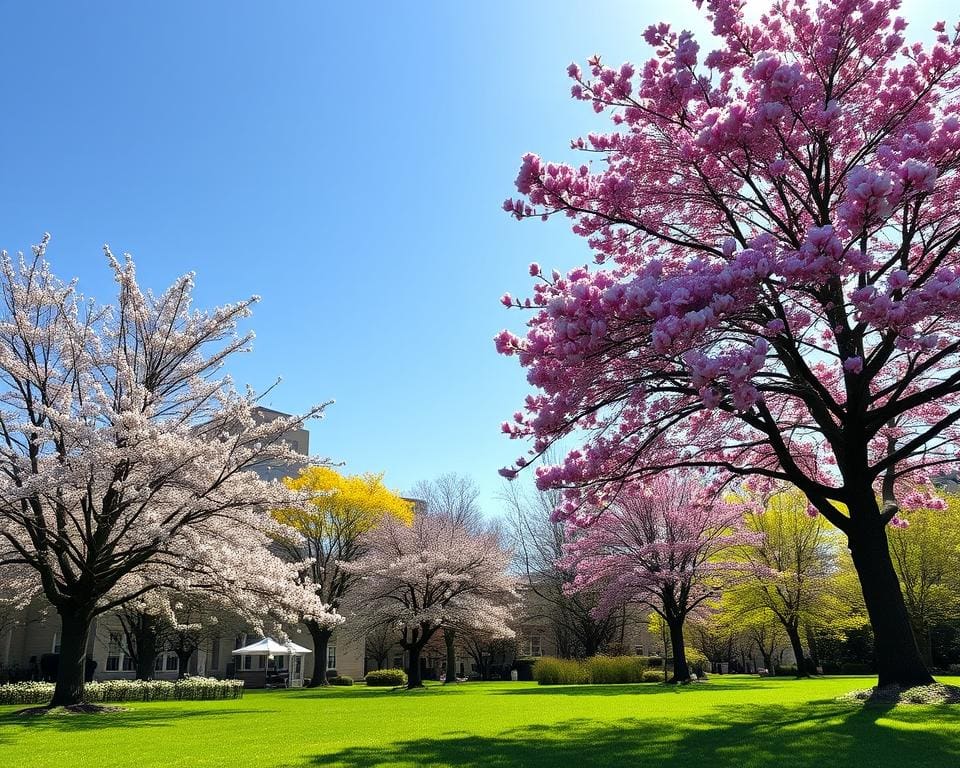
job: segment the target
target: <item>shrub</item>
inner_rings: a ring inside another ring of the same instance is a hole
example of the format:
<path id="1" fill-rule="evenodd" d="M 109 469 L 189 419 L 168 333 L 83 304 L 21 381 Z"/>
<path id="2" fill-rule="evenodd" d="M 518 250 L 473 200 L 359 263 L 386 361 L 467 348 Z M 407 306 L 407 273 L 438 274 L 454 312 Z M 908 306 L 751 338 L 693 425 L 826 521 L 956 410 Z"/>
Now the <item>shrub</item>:
<path id="1" fill-rule="evenodd" d="M 244 681 L 197 677 L 188 677 L 175 682 L 160 680 L 115 680 L 87 683 L 84 690 L 84 700 L 91 703 L 138 701 L 226 699 L 242 697 Z M 27 682 L 0 685 L 0 704 L 34 705 L 47 703 L 53 695 L 54 684 L 45 682 Z"/>
<path id="2" fill-rule="evenodd" d="M 775 676 L 797 676 L 797 669 L 796 665 L 790 665 L 784 666 L 780 665 L 776 665 L 774 670 Z"/>
<path id="3" fill-rule="evenodd" d="M 647 668 L 647 662 L 644 657 L 632 656 L 596 656 L 582 660 L 543 657 L 538 659 L 533 669 L 533 677 L 540 685 L 573 684 L 609 684 L 642 682 Z"/>
<path id="4" fill-rule="evenodd" d="M 656 670 L 651 670 L 645 670 L 642 675 L 642 682 L 663 682 L 664 679 L 662 671 Z"/>
<path id="5" fill-rule="evenodd" d="M 383 669 L 369 672 L 365 677 L 365 681 L 368 686 L 399 686 L 406 685 L 407 681 L 407 675 L 402 669 Z"/>
<path id="6" fill-rule="evenodd" d="M 352 677 L 344 675 L 340 675 L 329 679 L 329 684 L 335 686 L 351 686 L 355 683 Z"/>
<path id="7" fill-rule="evenodd" d="M 601 656 L 596 656 L 585 660 L 591 683 L 598 684 L 634 683 L 643 681 L 643 674 L 648 667 L 642 658 L 635 656 L 619 656 L 615 657 Z"/>
<path id="8" fill-rule="evenodd" d="M 709 666 L 709 661 L 705 654 L 698 649 L 685 646 L 685 654 L 688 666 L 691 672 L 695 674 L 699 677 L 704 677 Z"/>
<path id="9" fill-rule="evenodd" d="M 568 684 L 580 684 L 590 682 L 588 669 L 582 661 L 573 659 L 562 659 L 551 657 L 540 657 L 533 668 L 534 679 L 541 685 Z"/>

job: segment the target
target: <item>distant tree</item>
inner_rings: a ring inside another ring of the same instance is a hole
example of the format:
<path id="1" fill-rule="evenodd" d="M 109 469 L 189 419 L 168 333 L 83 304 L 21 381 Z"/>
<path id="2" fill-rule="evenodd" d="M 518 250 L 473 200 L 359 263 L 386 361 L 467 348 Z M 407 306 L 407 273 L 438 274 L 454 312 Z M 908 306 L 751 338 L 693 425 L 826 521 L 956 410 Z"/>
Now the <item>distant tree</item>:
<path id="1" fill-rule="evenodd" d="M 302 582 L 306 588 L 313 590 L 320 601 L 336 612 L 358 579 L 342 567 L 343 563 L 354 561 L 365 552 L 364 534 L 389 516 L 409 525 L 413 517 L 413 504 L 385 487 L 381 474 L 344 475 L 329 467 L 314 466 L 303 469 L 296 478 L 288 478 L 283 481 L 290 490 L 309 494 L 309 505 L 275 511 L 274 516 L 284 526 L 275 538 L 277 548 L 290 562 L 300 564 Z M 322 617 L 318 619 L 308 615 L 302 620 L 313 640 L 315 659 L 325 660 L 333 626 Z M 309 685 L 314 687 L 328 684 L 325 674 L 314 674 Z"/>
<path id="2" fill-rule="evenodd" d="M 592 656 L 607 649 L 624 630 L 625 612 L 617 611 L 597 615 L 598 595 L 595 590 L 568 591 L 575 578 L 575 571 L 563 563 L 565 549 L 579 534 L 576 528 L 552 520 L 552 513 L 562 500 L 558 491 L 524 493 L 518 483 L 507 483 L 501 496 L 508 510 L 507 524 L 519 568 L 524 576 L 525 608 L 528 621 L 541 622 L 548 626 L 560 657 Z"/>
<path id="3" fill-rule="evenodd" d="M 594 589 L 601 595 L 597 610 L 601 616 L 626 604 L 641 604 L 661 615 L 669 629 L 674 663 L 673 682 L 685 682 L 691 678 L 686 660 L 683 627 L 688 617 L 708 602 L 717 598 L 722 587 L 744 572 L 744 563 L 731 559 L 733 549 L 756 540 L 757 536 L 745 531 L 739 510 L 723 503 L 705 488 L 695 473 L 658 477 L 643 485 L 635 484 L 618 495 L 617 502 L 596 513 L 582 535 L 567 546 L 566 564 L 575 569 L 576 575 L 571 590 Z"/>
<path id="4" fill-rule="evenodd" d="M 156 593 L 149 593 L 119 607 L 116 614 L 122 628 L 124 652 L 131 660 L 137 680 L 146 680 L 153 678 L 156 657 L 163 647 L 164 611 L 163 601 L 153 599 Z"/>
<path id="5" fill-rule="evenodd" d="M 416 483 L 411 491 L 412 497 L 417 501 L 422 502 L 428 513 L 444 515 L 470 529 L 474 529 L 481 525 L 483 517 L 479 503 L 480 491 L 474 480 L 467 476 L 454 473 L 446 473 L 432 480 L 423 480 Z"/>
<path id="6" fill-rule="evenodd" d="M 188 673 L 190 661 L 199 650 L 208 646 L 213 639 L 219 637 L 221 613 L 218 606 L 202 595 L 186 595 L 179 596 L 170 606 L 170 610 L 164 618 L 162 633 L 164 641 L 164 649 L 174 653 L 178 659 L 178 678 L 184 678 Z"/>
<path id="7" fill-rule="evenodd" d="M 399 644 L 399 633 L 395 628 L 387 624 L 383 624 L 372 628 L 364 637 L 366 659 L 371 659 L 375 662 L 377 670 L 385 668 L 388 663 L 391 651 Z"/>
<path id="8" fill-rule="evenodd" d="M 401 646 L 409 653 L 408 688 L 422 687 L 420 659 L 422 649 L 443 626 L 481 628 L 505 635 L 511 634 L 508 621 L 519 599 L 516 579 L 509 571 L 511 556 L 494 533 L 473 531 L 461 521 L 441 514 L 421 513 L 415 516 L 411 526 L 391 517 L 364 535 L 365 553 L 354 561 L 340 565 L 346 572 L 359 578 L 357 588 L 349 594 L 355 631 L 365 632 L 384 625 L 398 627 Z"/>
<path id="9" fill-rule="evenodd" d="M 444 515 L 469 531 L 479 531 L 483 525 L 483 518 L 479 503 L 479 489 L 474 481 L 469 477 L 455 473 L 446 473 L 432 480 L 419 482 L 414 486 L 412 494 L 417 501 L 421 503 L 429 513 Z M 458 627 L 448 624 L 443 627 L 444 652 L 446 656 L 445 683 L 456 683 L 456 659 Z"/>
<path id="10" fill-rule="evenodd" d="M 507 663 L 517 656 L 517 643 L 516 636 L 506 636 L 501 632 L 493 632 L 481 628 L 460 632 L 460 641 L 468 657 L 472 660 L 477 672 L 482 680 L 490 680 L 493 673 L 494 660 L 499 657 L 503 658 Z M 513 632 L 516 633 L 516 622 L 511 622 Z"/>
<path id="11" fill-rule="evenodd" d="M 904 516 L 908 525 L 892 530 L 888 536 L 891 555 L 904 595 L 909 616 L 923 656 L 927 664 L 933 664 L 932 633 L 936 626 L 960 619 L 960 493 L 950 492 L 944 495 L 943 508 L 915 510 Z"/>
<path id="12" fill-rule="evenodd" d="M 804 650 L 801 636 L 806 628 L 821 627 L 845 611 L 829 587 L 837 571 L 837 536 L 820 515 L 806 515 L 807 503 L 805 497 L 795 490 L 779 490 L 744 504 L 745 522 L 748 529 L 760 535 L 754 542 L 739 549 L 738 554 L 751 565 L 757 578 L 746 580 L 731 590 L 730 603 L 739 614 L 771 614 L 781 623 L 788 638 L 796 661 L 798 675 L 807 675 L 811 670 Z"/>
<path id="13" fill-rule="evenodd" d="M 192 308 L 193 277 L 185 275 L 159 296 L 140 290 L 132 261 L 106 256 L 118 287 L 116 304 L 104 308 L 82 298 L 73 284 L 61 283 L 44 259 L 46 237 L 31 256 L 13 261 L 4 253 L 0 270 L 0 575 L 10 566 L 29 571 L 61 619 L 61 650 L 52 705 L 74 705 L 82 702 L 87 641 L 94 617 L 117 608 L 157 588 L 186 586 L 218 595 L 255 617 L 306 612 L 323 622 L 336 622 L 325 606 L 295 583 L 296 570 L 267 551 L 268 533 L 278 527 L 267 510 L 299 503 L 298 497 L 279 484 L 263 481 L 251 470 L 261 463 L 299 459 L 283 442 L 283 433 L 322 411 L 265 422 L 255 417 L 256 397 L 238 394 L 221 370 L 234 354 L 248 347 L 250 336 L 236 336 L 237 321 L 247 317 L 256 298 L 207 312 Z"/>

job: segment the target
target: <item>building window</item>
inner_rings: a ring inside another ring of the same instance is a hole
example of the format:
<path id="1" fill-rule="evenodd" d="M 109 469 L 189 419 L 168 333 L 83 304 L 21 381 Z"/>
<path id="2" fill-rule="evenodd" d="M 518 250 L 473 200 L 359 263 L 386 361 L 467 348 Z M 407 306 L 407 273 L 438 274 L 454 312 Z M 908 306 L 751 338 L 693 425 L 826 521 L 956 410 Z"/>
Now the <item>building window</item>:
<path id="1" fill-rule="evenodd" d="M 247 671 L 252 670 L 252 661 L 253 657 L 249 655 L 245 655 L 243 658 L 243 670 Z"/>
<path id="2" fill-rule="evenodd" d="M 132 662 L 123 651 L 122 636 L 120 632 L 110 632 L 107 651 L 106 666 L 106 671 L 111 672 L 121 671 L 119 670 L 130 671 L 132 668 Z"/>
<path id="3" fill-rule="evenodd" d="M 635 655 L 639 656 L 643 656 L 644 654 L 644 647 L 641 645 L 637 645 L 634 647 L 634 651 Z"/>
<path id="4" fill-rule="evenodd" d="M 523 650 L 525 655 L 529 657 L 539 657 L 543 655 L 541 636 L 538 634 L 532 634 L 525 638 Z"/>
<path id="5" fill-rule="evenodd" d="M 58 630 L 58 632 L 54 632 L 52 640 L 51 652 L 58 655 L 61 651 L 61 634 Z"/>
<path id="6" fill-rule="evenodd" d="M 327 669 L 336 669 L 336 645 L 328 645 L 327 650 Z"/>

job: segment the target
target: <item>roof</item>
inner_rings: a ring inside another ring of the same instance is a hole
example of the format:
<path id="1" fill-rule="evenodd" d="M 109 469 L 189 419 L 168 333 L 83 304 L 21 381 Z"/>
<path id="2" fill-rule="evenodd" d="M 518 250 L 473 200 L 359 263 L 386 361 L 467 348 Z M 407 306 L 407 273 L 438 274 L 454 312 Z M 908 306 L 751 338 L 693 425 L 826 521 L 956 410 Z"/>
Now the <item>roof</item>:
<path id="1" fill-rule="evenodd" d="M 235 655 L 287 655 L 313 653 L 310 649 L 291 642 L 284 644 L 278 642 L 272 638 L 267 637 L 259 641 L 237 649 L 232 652 Z"/>

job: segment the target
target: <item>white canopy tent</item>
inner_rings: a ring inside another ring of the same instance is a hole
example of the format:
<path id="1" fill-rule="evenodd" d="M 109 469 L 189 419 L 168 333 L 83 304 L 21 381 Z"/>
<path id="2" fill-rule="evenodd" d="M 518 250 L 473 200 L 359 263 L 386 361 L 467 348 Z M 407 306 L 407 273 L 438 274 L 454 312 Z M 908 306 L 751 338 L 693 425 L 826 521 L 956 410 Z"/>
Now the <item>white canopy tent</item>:
<path id="1" fill-rule="evenodd" d="M 265 656 L 268 660 L 278 656 L 289 657 L 289 662 L 287 666 L 287 687 L 299 687 L 303 685 L 303 666 L 302 659 L 305 654 L 313 653 L 310 649 L 291 642 L 284 644 L 280 643 L 272 638 L 267 637 L 233 651 L 233 655 L 244 656 Z M 265 669 L 270 666 L 266 663 Z"/>

